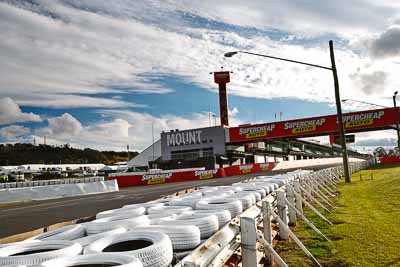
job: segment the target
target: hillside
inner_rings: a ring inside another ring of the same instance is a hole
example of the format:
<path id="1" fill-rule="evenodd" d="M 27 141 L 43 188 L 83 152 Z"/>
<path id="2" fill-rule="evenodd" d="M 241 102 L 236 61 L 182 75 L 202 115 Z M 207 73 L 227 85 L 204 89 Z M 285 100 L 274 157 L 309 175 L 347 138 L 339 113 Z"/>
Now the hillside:
<path id="1" fill-rule="evenodd" d="M 66 145 L 59 147 L 47 145 L 42 145 L 22 144 L 19 143 L 15 144 L 0 144 L 0 166 L 7 165 L 38 164 L 61 164 L 84 163 L 95 163 L 112 164 L 116 162 L 127 160 L 127 152 L 104 151 L 100 151 L 87 148 L 83 149 L 76 149 Z M 138 154 L 137 152 L 130 152 L 130 158 L 132 158 Z"/>

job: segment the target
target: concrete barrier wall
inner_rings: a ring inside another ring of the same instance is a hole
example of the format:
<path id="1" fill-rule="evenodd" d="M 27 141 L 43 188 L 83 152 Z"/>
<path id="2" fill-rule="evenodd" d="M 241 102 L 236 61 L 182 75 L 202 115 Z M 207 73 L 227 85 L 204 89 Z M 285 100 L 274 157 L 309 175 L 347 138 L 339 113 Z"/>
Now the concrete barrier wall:
<path id="1" fill-rule="evenodd" d="M 85 183 L 92 182 L 104 181 L 104 177 L 100 176 L 92 176 L 94 177 L 76 178 L 62 179 L 44 180 L 30 181 L 18 182 L 4 183 L 0 183 L 0 189 L 15 188 L 27 187 L 52 185 L 65 184 Z"/>
<path id="2" fill-rule="evenodd" d="M 0 189 L 0 203 L 7 203 L 27 201 L 51 199 L 68 197 L 79 196 L 90 194 L 104 193 L 109 192 L 119 191 L 118 183 L 114 179 L 109 181 L 105 181 L 85 183 L 67 184 L 57 185 L 41 186 L 18 188 Z"/>

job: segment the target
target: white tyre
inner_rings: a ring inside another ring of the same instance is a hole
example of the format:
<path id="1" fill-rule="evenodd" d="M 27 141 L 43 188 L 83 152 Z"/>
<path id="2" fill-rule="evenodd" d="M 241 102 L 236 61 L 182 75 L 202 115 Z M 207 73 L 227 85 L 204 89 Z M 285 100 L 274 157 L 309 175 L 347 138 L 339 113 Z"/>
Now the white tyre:
<path id="1" fill-rule="evenodd" d="M 80 224 L 75 224 L 77 225 L 69 225 L 62 227 L 46 232 L 43 233 L 28 239 L 29 240 L 73 240 L 79 238 L 84 237 L 86 233 L 86 230 L 84 226 Z"/>
<path id="2" fill-rule="evenodd" d="M 173 206 L 164 206 L 162 207 L 152 207 L 147 210 L 148 214 L 171 214 L 175 213 L 176 214 L 192 210 L 192 208 L 191 207 Z"/>
<path id="3" fill-rule="evenodd" d="M 267 194 L 266 190 L 262 189 L 264 188 L 258 187 L 255 185 L 256 186 L 252 186 L 248 187 L 246 186 L 242 188 L 243 191 L 248 192 L 258 192 L 261 196 L 263 199 Z"/>
<path id="4" fill-rule="evenodd" d="M 288 183 L 287 182 L 285 179 L 271 179 L 270 182 L 278 184 L 279 186 L 280 187 Z"/>
<path id="5" fill-rule="evenodd" d="M 73 240 L 73 242 L 78 243 L 83 247 L 85 247 L 97 240 L 109 235 L 124 233 L 128 230 L 125 228 L 118 228 L 113 230 L 112 230 L 101 233 L 91 235 L 87 236 L 77 239 Z"/>
<path id="6" fill-rule="evenodd" d="M 214 191 L 204 191 L 203 194 L 205 197 L 223 197 L 232 195 L 234 192 L 233 190 L 225 191 L 221 191 L 218 190 Z"/>
<path id="7" fill-rule="evenodd" d="M 0 248 L 0 266 L 7 265 L 15 265 L 19 264 L 24 265 L 37 265 L 47 260 L 60 257 L 67 256 L 72 256 L 80 254 L 82 251 L 82 247 L 80 244 L 74 243 L 70 241 L 60 240 L 48 240 L 48 241 L 21 243 L 8 246 Z"/>
<path id="8" fill-rule="evenodd" d="M 160 199 L 157 199 L 146 203 L 151 204 L 160 204 L 160 203 L 166 206 L 168 206 L 170 201 L 171 201 L 172 198 L 164 198 Z"/>
<path id="9" fill-rule="evenodd" d="M 279 184 L 271 180 L 263 180 L 265 181 L 261 181 L 266 185 L 269 185 L 273 187 L 273 191 L 279 188 L 280 186 Z"/>
<path id="10" fill-rule="evenodd" d="M 205 199 L 201 201 L 199 201 L 196 205 L 196 209 L 201 210 L 208 210 L 223 209 L 228 210 L 231 214 L 232 218 L 242 213 L 243 209 L 243 207 L 241 201 L 237 200 L 233 200 L 215 199 Z"/>
<path id="11" fill-rule="evenodd" d="M 135 204 L 125 205 L 121 208 L 124 209 L 130 209 L 144 207 L 146 210 L 147 213 L 147 209 L 151 207 L 157 207 L 157 206 L 159 207 L 164 206 L 164 203 L 138 203 L 140 204 Z"/>
<path id="12" fill-rule="evenodd" d="M 261 188 L 265 190 L 266 194 L 269 194 L 274 191 L 274 187 L 275 186 L 271 185 L 261 182 L 256 182 L 256 186 Z"/>
<path id="13" fill-rule="evenodd" d="M 194 217 L 202 217 L 205 215 L 213 215 L 217 216 L 218 219 L 219 229 L 229 222 L 230 222 L 231 218 L 231 215 L 229 211 L 227 210 L 196 210 L 194 211 L 181 214 L 184 215 L 191 215 Z"/>
<path id="14" fill-rule="evenodd" d="M 214 234 L 219 228 L 218 218 L 214 215 L 204 214 L 205 215 L 200 217 L 189 215 L 179 215 L 174 218 L 168 218 L 160 219 L 159 223 L 162 225 L 194 225 L 198 227 L 200 231 L 200 236 L 202 239 L 207 238 Z"/>
<path id="15" fill-rule="evenodd" d="M 202 197 L 196 196 L 190 197 L 191 196 L 187 197 L 183 197 L 178 199 L 171 200 L 170 204 L 173 206 L 187 206 L 193 208 L 195 208 L 196 203 L 202 199 Z"/>
<path id="16" fill-rule="evenodd" d="M 236 192 L 234 196 L 238 195 L 239 196 L 248 196 L 252 198 L 252 200 L 253 204 L 254 204 L 262 199 L 261 196 L 261 194 L 255 191 L 239 191 L 241 192 Z"/>
<path id="17" fill-rule="evenodd" d="M 170 213 L 172 214 L 153 214 L 145 215 L 149 218 L 150 224 L 151 225 L 155 225 L 159 224 L 160 219 L 167 218 L 171 217 L 172 218 L 176 217 L 178 214 Z"/>
<path id="18" fill-rule="evenodd" d="M 195 191 L 188 193 L 182 196 L 185 197 L 201 197 L 203 195 L 202 192 L 198 191 Z"/>
<path id="19" fill-rule="evenodd" d="M 135 217 L 129 218 L 124 215 L 122 216 L 108 217 L 95 220 L 86 224 L 85 223 L 87 234 L 90 235 L 100 233 L 112 230 L 118 228 L 131 228 L 137 226 L 146 226 L 150 224 L 150 221 L 147 216 L 143 215 Z"/>
<path id="20" fill-rule="evenodd" d="M 97 212 L 96 219 L 98 219 L 108 217 L 117 216 L 127 214 L 127 215 L 136 216 L 145 214 L 146 210 L 146 208 L 144 207 L 138 207 L 136 208 L 126 208 L 114 209 L 105 211 L 98 213 Z"/>
<path id="21" fill-rule="evenodd" d="M 200 231 L 198 227 L 193 225 L 152 225 L 144 227 L 136 227 L 131 230 L 138 231 L 154 231 L 161 232 L 169 236 L 172 242 L 173 250 L 188 250 L 196 248 L 200 243 Z"/>
<path id="22" fill-rule="evenodd" d="M 230 188 L 218 188 L 218 190 L 216 191 L 221 192 L 227 194 L 234 194 L 235 191 L 234 191 L 232 187 L 228 187 Z"/>
<path id="23" fill-rule="evenodd" d="M 103 254 L 89 255 L 80 255 L 69 257 L 58 258 L 47 261 L 42 263 L 39 267 L 63 267 L 86 266 L 109 266 L 132 267 L 143 267 L 143 265 L 139 259 L 135 257 L 126 255 L 120 255 L 112 253 L 101 253 Z"/>
<path id="24" fill-rule="evenodd" d="M 248 209 L 249 208 L 253 205 L 255 204 L 255 199 L 254 195 L 244 194 L 246 195 L 236 194 L 230 197 L 226 198 L 223 199 L 234 201 L 235 200 L 239 200 L 242 204 L 243 211 Z"/>
<path id="25" fill-rule="evenodd" d="M 142 263 L 144 267 L 168 267 L 172 261 L 173 253 L 172 244 L 170 239 L 167 235 L 160 232 L 146 231 L 131 231 L 126 233 L 105 237 L 94 242 L 85 248 L 84 254 L 99 254 L 105 252 L 115 253 L 120 254 L 137 257 Z"/>

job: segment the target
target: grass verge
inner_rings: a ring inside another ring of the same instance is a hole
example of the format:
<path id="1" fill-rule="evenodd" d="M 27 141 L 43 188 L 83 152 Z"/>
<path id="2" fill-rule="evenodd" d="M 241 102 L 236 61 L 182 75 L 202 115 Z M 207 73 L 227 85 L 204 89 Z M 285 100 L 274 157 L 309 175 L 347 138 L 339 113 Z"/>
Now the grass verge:
<path id="1" fill-rule="evenodd" d="M 330 214 L 324 213 L 335 225 L 329 226 L 305 207 L 305 215 L 326 235 L 331 239 L 331 243 L 325 241 L 313 232 L 304 222 L 300 222 L 293 230 L 323 266 L 400 266 L 400 165 L 381 165 L 352 175 L 352 184 L 341 184 L 338 189 L 339 193 L 335 201 L 335 207 Z M 278 242 L 276 249 L 289 266 L 311 266 L 312 264 L 294 242 Z M 360 173 L 363 178 L 360 182 Z M 373 172 L 373 180 L 370 179 Z"/>

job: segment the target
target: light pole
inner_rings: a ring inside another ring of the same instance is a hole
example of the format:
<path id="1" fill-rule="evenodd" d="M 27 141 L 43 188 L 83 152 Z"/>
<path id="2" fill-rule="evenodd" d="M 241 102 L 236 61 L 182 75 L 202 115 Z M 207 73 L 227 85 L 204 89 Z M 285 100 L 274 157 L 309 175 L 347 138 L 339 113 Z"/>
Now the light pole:
<path id="1" fill-rule="evenodd" d="M 396 115 L 395 121 L 396 119 L 396 127 L 398 141 L 397 139 L 397 146 L 399 150 L 400 148 L 400 135 L 399 128 L 398 117 L 398 113 L 396 109 L 395 111 L 396 113 L 395 117 Z M 395 110 L 397 106 L 396 103 L 396 97 L 398 93 L 398 91 L 395 91 L 393 97 L 393 102 Z"/>
<path id="2" fill-rule="evenodd" d="M 343 164 L 345 177 L 345 181 L 350 184 L 351 178 L 349 173 L 348 158 L 346 143 L 345 136 L 345 132 L 342 115 L 341 103 L 339 89 L 339 84 L 336 66 L 335 61 L 333 45 L 333 41 L 329 41 L 329 46 L 331 63 L 331 67 L 327 67 L 300 61 L 293 60 L 277 57 L 266 55 L 249 52 L 243 51 L 238 51 L 228 52 L 223 55 L 226 57 L 231 57 L 239 53 L 249 54 L 252 55 L 274 59 L 293 63 L 305 65 L 318 68 L 324 69 L 332 71 L 334 82 L 335 96 L 337 111 L 338 121 L 339 125 L 339 129 L 343 160 Z"/>
<path id="3" fill-rule="evenodd" d="M 371 105 L 384 108 L 388 108 L 389 107 L 377 104 L 367 102 L 363 101 L 356 100 L 352 99 L 344 99 L 342 100 L 343 104 L 345 102 L 351 101 L 352 102 L 357 102 L 359 103 Z"/>
<path id="4" fill-rule="evenodd" d="M 213 114 L 212 115 L 214 122 L 214 126 L 216 126 L 216 116 L 217 115 Z"/>

